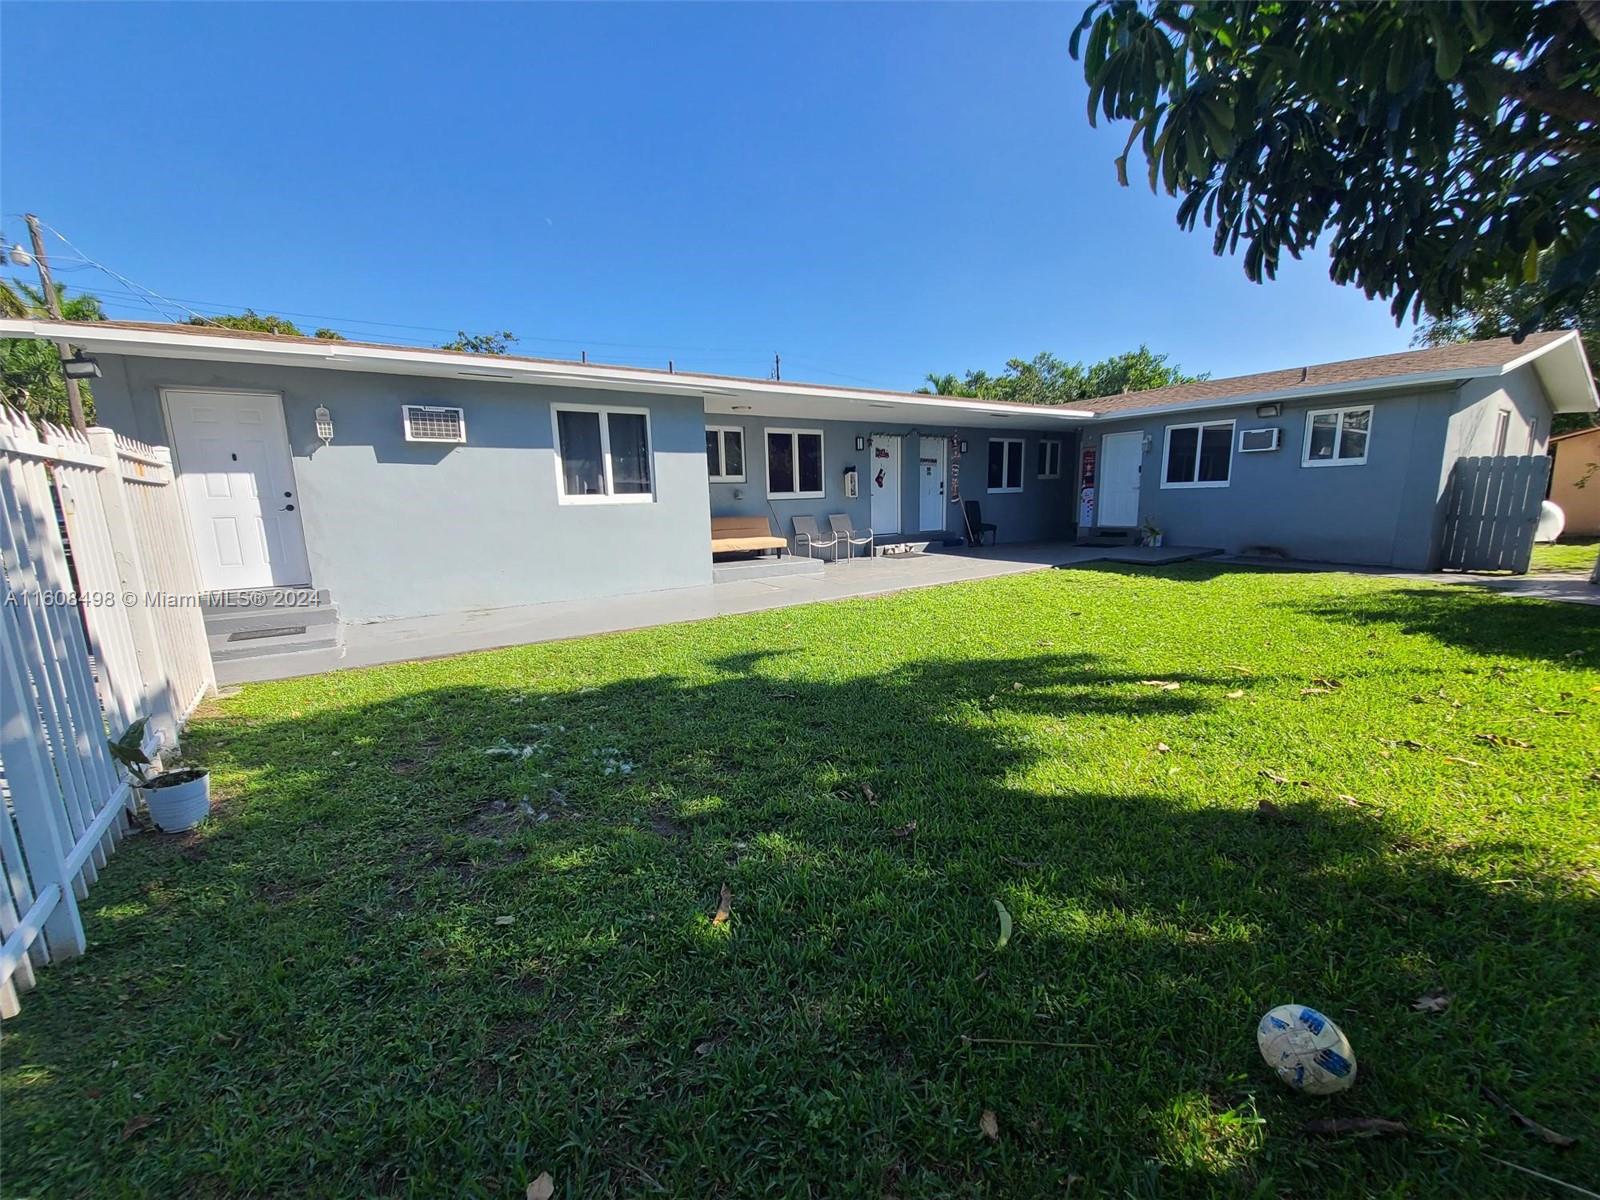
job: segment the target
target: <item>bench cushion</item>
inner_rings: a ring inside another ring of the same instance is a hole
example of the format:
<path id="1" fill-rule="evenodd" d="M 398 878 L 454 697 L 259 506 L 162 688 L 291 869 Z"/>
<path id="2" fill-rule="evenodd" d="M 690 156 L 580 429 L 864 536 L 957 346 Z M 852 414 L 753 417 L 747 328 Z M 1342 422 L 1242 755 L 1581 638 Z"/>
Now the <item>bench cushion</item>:
<path id="1" fill-rule="evenodd" d="M 711 548 L 714 553 L 786 548 L 788 541 L 772 534 L 768 518 L 757 516 L 753 517 L 730 517 L 712 518 L 711 527 L 712 541 Z"/>

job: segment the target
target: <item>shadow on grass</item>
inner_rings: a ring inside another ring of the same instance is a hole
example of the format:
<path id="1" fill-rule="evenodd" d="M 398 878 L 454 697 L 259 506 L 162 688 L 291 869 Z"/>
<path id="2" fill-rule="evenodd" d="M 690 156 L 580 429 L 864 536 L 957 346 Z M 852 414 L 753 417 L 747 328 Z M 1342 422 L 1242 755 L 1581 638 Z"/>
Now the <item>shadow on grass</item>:
<path id="1" fill-rule="evenodd" d="M 1035 717 L 1066 725 L 1204 711 L 1204 676 L 1183 692 L 1152 691 L 1086 654 L 921 662 L 881 678 L 790 678 L 780 656 L 724 657 L 702 677 L 647 676 L 579 690 L 461 685 L 269 720 L 222 715 L 196 728 L 190 749 L 211 763 L 229 800 L 201 842 L 133 841 L 90 899 L 91 955 L 51 969 L 7 1037 L 8 1058 L 27 1067 L 8 1081 L 8 1185 L 54 1193 L 514 1195 L 546 1168 L 574 1195 L 1026 1195 L 1060 1191 L 1075 1174 L 1106 1193 L 1149 1196 L 1323 1191 L 1342 1172 L 1360 1190 L 1416 1189 L 1416 1171 L 1484 1195 L 1494 1184 L 1461 1120 L 1491 1121 L 1472 1089 L 1478 1071 L 1552 1122 L 1590 1122 L 1579 1099 L 1597 1067 L 1581 1002 L 1596 979 L 1595 905 L 1542 880 L 1512 891 L 1472 883 L 1460 863 L 1413 850 L 1385 820 L 1332 803 L 1285 804 L 1287 820 L 1263 823 L 1243 796 L 1200 808 L 1131 787 L 1052 788 Z M 1358 1099 L 1305 1102 L 1268 1083 L 1252 1044 L 1258 1013 L 1287 1000 L 1323 1003 L 1369 1047 Z M 1366 1107 L 1436 1131 L 1426 1164 L 1404 1145 L 1308 1146 L 1291 1135 L 1303 1117 Z M 1446 973 L 1470 991 L 1449 1018 L 1429 1021 L 1407 1005 Z M 1087 1048 L 962 1044 L 962 1035 L 1087 1043 Z M 1012 945 L 996 951 L 996 898 L 1017 918 Z M 158 1123 L 123 1142 L 123 1122 L 142 1113 Z M 711 921 L 723 883 L 732 893 L 732 920 Z M 999 1114 L 999 1142 L 978 1135 L 983 1109 Z"/>

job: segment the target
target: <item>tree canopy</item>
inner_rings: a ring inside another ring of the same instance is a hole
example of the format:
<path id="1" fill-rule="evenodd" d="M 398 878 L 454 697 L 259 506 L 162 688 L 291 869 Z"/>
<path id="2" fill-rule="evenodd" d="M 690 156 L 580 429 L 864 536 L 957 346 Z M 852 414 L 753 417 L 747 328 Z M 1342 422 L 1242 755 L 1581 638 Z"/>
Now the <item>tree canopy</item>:
<path id="1" fill-rule="evenodd" d="M 510 347 L 519 340 L 511 331 L 492 332 L 479 334 L 469 334 L 464 331 L 458 331 L 457 337 L 440 345 L 441 349 L 488 355 L 505 355 L 510 353 Z"/>
<path id="2" fill-rule="evenodd" d="M 982 370 L 969 370 L 963 375 L 929 373 L 920 392 L 1047 405 L 1068 405 L 1101 396 L 1158 388 L 1207 378 L 1184 373 L 1177 365 L 1167 363 L 1168 356 L 1154 353 L 1144 344 L 1137 349 L 1089 364 L 1065 361 L 1046 351 L 1029 360 L 1010 359 L 1000 374 L 992 375 Z"/>
<path id="3" fill-rule="evenodd" d="M 57 347 L 54 343 L 31 339 L 0 339 L 0 399 L 33 417 L 65 425 L 70 424 L 71 416 Z M 43 292 L 25 283 L 0 280 L 0 313 L 8 317 L 44 317 L 48 315 Z M 99 321 L 107 318 L 97 297 L 84 293 L 69 295 L 65 287 L 58 283 L 55 287 L 63 318 L 70 321 Z M 93 391 L 86 381 L 79 383 L 87 418 L 93 419 Z"/>
<path id="4" fill-rule="evenodd" d="M 307 336 L 304 331 L 288 319 L 274 315 L 258 313 L 247 307 L 242 313 L 190 318 L 187 324 L 199 326 L 218 326 L 235 330 L 303 337 Z M 344 336 L 331 328 L 319 327 L 310 336 L 323 340 L 344 341 Z"/>
<path id="5" fill-rule="evenodd" d="M 1552 0 L 1510 4 L 1465 0 L 1276 3 L 1095 0 L 1072 35 L 1071 54 L 1082 61 L 1089 88 L 1089 117 L 1134 122 L 1116 169 L 1126 185 L 1128 155 L 1137 143 L 1148 164 L 1150 185 L 1181 198 L 1176 219 L 1188 231 L 1203 219 L 1218 255 L 1244 249 L 1244 272 L 1256 283 L 1275 276 L 1284 252 L 1297 257 L 1330 233 L 1331 277 L 1389 301 L 1393 315 L 1448 317 L 1489 285 L 1518 279 L 1535 285 L 1514 329 L 1519 335 L 1546 323 L 1551 312 L 1578 305 L 1600 268 L 1600 4 Z"/>

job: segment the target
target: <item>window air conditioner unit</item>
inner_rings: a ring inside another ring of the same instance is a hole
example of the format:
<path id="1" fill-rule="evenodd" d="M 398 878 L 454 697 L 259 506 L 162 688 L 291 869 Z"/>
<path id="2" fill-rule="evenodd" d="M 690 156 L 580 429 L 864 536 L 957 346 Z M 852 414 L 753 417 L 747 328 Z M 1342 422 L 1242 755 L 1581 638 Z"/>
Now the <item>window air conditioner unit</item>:
<path id="1" fill-rule="evenodd" d="M 1274 451 L 1280 449 L 1282 429 L 1278 427 L 1268 427 L 1264 428 L 1246 429 L 1240 432 L 1239 449 L 1241 453 L 1248 453 Z"/>
<path id="2" fill-rule="evenodd" d="M 405 441 L 415 442 L 465 443 L 464 413 L 462 408 L 416 405 L 402 405 Z"/>

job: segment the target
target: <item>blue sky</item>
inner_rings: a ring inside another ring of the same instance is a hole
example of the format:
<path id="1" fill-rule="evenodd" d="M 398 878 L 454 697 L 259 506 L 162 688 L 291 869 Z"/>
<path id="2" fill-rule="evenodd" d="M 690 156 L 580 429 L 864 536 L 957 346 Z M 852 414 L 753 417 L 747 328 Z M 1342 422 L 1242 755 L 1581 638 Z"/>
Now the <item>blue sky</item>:
<path id="1" fill-rule="evenodd" d="M 1378 303 L 1328 281 L 1324 260 L 1292 264 L 1273 285 L 1248 284 L 1237 260 L 1212 256 L 1209 235 L 1176 228 L 1174 200 L 1114 181 L 1124 131 L 1087 126 L 1081 72 L 1066 52 L 1077 6 L 1005 5 L 55 5 L 8 3 L 0 7 L 0 208 L 9 240 L 25 236 L 18 212 L 35 210 L 89 256 L 203 312 L 251 306 L 374 340 L 437 342 L 457 328 L 515 330 L 523 353 L 573 356 L 763 376 L 781 350 L 787 377 L 911 388 L 929 371 L 989 367 L 1045 349 L 1087 361 L 1146 342 L 1188 368 L 1221 375 L 1404 349 L 1410 338 Z M 65 282 L 105 293 L 115 316 L 155 319 L 134 294 L 51 242 Z"/>

